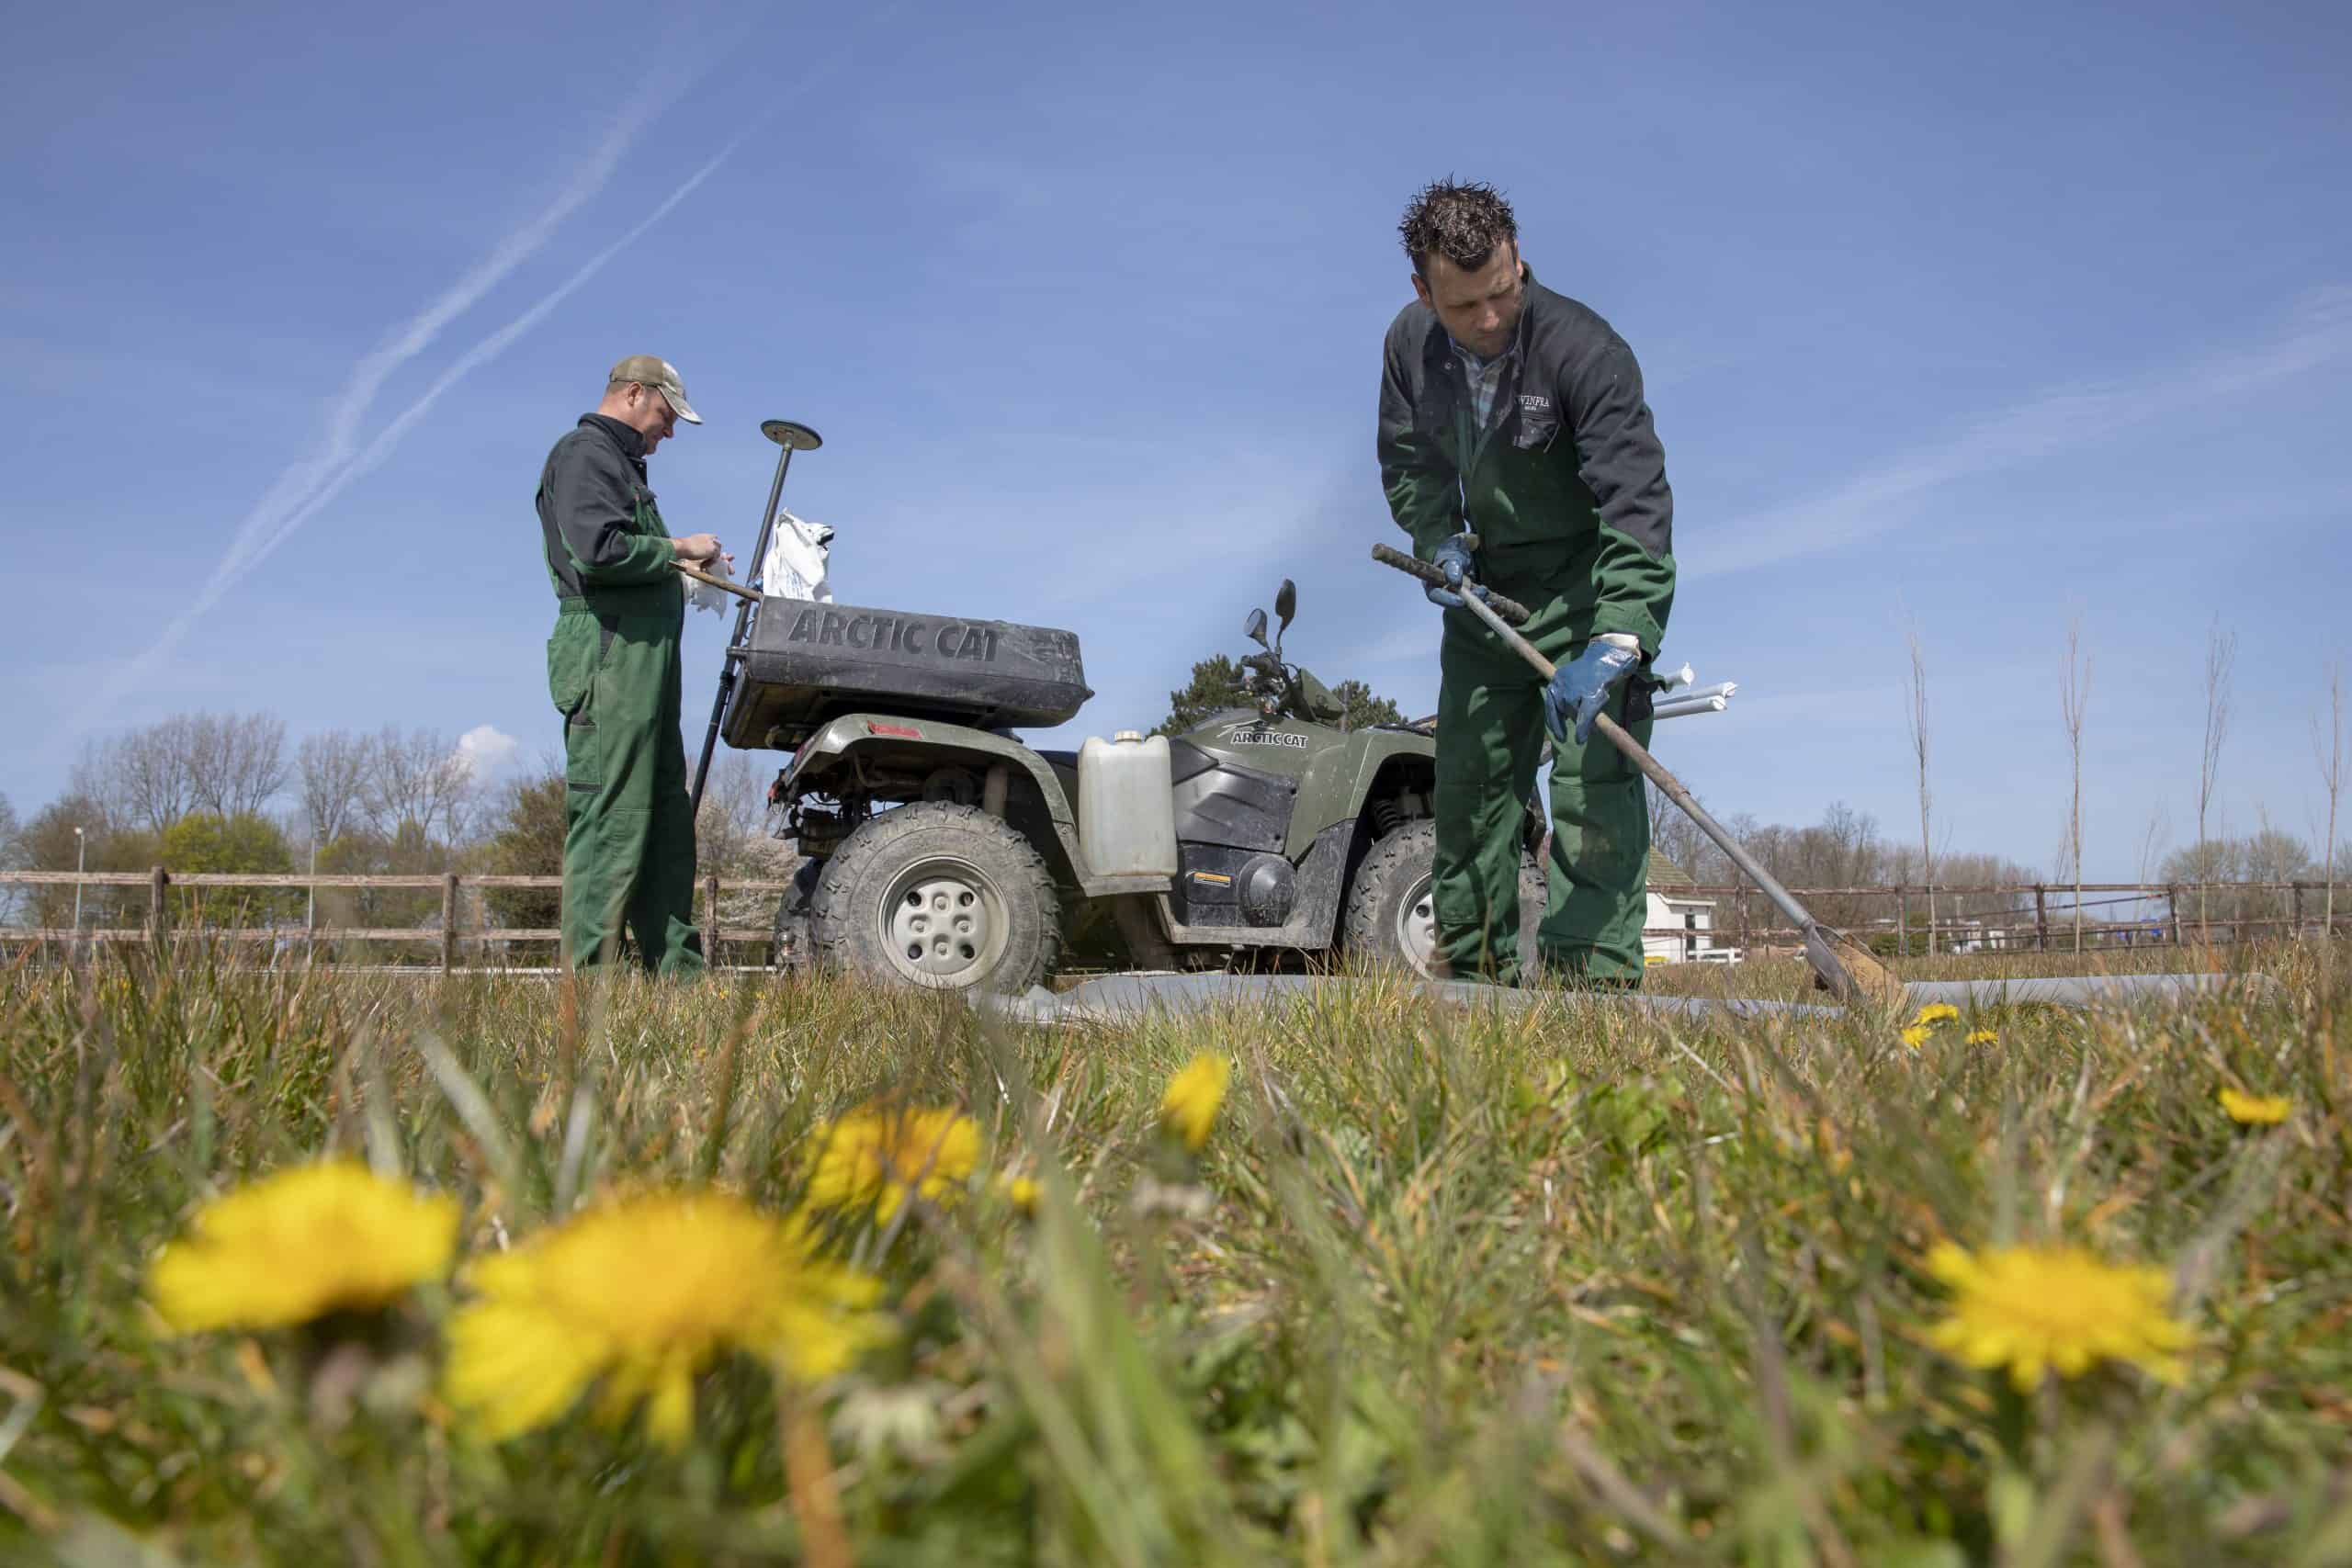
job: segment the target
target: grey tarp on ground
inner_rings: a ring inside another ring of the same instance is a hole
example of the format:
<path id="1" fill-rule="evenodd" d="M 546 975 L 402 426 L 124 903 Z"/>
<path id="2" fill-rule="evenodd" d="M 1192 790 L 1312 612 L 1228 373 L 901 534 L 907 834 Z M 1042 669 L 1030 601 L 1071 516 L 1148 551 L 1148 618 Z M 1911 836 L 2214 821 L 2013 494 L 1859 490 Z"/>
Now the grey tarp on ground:
<path id="1" fill-rule="evenodd" d="M 1009 1021 L 1041 1024 L 1136 1021 L 1156 1011 L 1172 1015 L 1341 995 L 1349 989 L 1406 983 L 1320 976 L 1162 973 L 1114 975 L 1091 979 L 1057 996 L 1039 986 L 1016 998 L 971 993 L 973 1004 Z M 2192 996 L 2270 992 L 2276 986 L 2267 977 L 2206 975 L 2083 976 L 1916 983 L 1905 987 L 1913 1007 L 1942 1002 L 1967 1010 L 2024 1004 L 2072 1007 L 2126 1006 Z M 1681 1017 L 1838 1017 L 1838 1007 L 1783 1001 L 1597 992 L 1579 998 Z M 1410 987 L 1453 1007 L 1494 1006 L 1514 1010 L 1565 994 L 1556 990 L 1504 988 L 1473 983 L 1417 981 Z"/>

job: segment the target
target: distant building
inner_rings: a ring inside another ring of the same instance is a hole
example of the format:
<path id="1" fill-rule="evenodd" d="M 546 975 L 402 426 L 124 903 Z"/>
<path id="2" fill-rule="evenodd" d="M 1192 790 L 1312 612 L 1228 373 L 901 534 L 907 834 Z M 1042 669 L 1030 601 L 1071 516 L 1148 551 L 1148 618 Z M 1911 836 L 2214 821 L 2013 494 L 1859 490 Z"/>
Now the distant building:
<path id="1" fill-rule="evenodd" d="M 1647 908 L 1645 925 L 1654 933 L 1660 928 L 1673 928 L 1669 934 L 1645 934 L 1644 942 L 1645 961 L 1695 962 L 1701 953 L 1712 948 L 1713 900 L 1677 890 L 1695 887 L 1694 880 L 1655 846 L 1649 852 Z"/>

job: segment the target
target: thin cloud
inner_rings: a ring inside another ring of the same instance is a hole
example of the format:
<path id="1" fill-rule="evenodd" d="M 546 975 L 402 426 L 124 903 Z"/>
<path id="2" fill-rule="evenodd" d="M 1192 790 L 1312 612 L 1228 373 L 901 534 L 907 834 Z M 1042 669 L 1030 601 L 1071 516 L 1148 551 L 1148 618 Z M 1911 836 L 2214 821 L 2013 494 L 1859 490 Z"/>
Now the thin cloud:
<path id="1" fill-rule="evenodd" d="M 2124 381 L 2053 390 L 1984 419 L 1951 441 L 1914 451 L 1868 468 L 1824 492 L 1711 530 L 1705 550 L 1693 550 L 1680 570 L 1690 578 L 1715 576 L 1836 550 L 1894 526 L 1908 502 L 1946 486 L 2087 445 L 2164 418 L 2229 403 L 2341 359 L 2352 351 L 2352 287 L 2333 287 L 2312 296 L 2275 337 L 2251 349 L 2223 353 Z"/>
<path id="2" fill-rule="evenodd" d="M 546 207 L 500 242 L 472 268 L 358 361 L 328 407 L 324 432 L 317 448 L 288 465 L 241 523 L 234 537 L 205 584 L 205 592 L 216 596 L 253 570 L 287 521 L 336 479 L 356 447 L 358 433 L 381 388 L 396 371 L 431 345 L 445 328 L 543 247 L 574 211 L 599 194 L 643 130 L 676 94 L 672 91 L 637 103 L 610 127 L 597 146 Z"/>
<path id="3" fill-rule="evenodd" d="M 664 200 L 526 311 L 469 349 L 414 401 L 387 424 L 377 436 L 256 542 L 248 545 L 239 570 L 231 574 L 217 573 L 145 652 L 133 659 L 110 682 L 93 709 L 104 711 L 157 661 L 175 649 L 186 634 L 241 578 L 261 563 L 315 514 L 334 501 L 355 480 L 374 470 L 389 458 L 407 434 L 451 388 L 481 366 L 498 356 L 700 186 L 752 133 L 749 127 L 713 155 Z"/>
<path id="4" fill-rule="evenodd" d="M 410 429 L 464 376 L 501 354 L 697 188 L 807 84 L 836 71 L 850 51 L 845 45 L 808 62 L 796 85 L 777 92 L 764 108 L 658 206 L 524 313 L 467 351 L 429 389 L 355 455 L 348 447 L 374 395 L 392 370 L 429 344 L 439 330 L 541 246 L 566 217 L 600 191 L 628 146 L 696 78 L 693 73 L 667 75 L 639 107 L 624 116 L 548 209 L 497 246 L 484 262 L 359 363 L 330 411 L 328 439 L 322 451 L 291 467 L 242 525 L 227 553 L 187 610 L 175 618 L 150 648 L 120 667 L 85 713 L 108 709 L 181 642 L 195 622 L 298 529 L 358 479 L 385 462 Z M 902 2 L 876 14 L 875 26 L 886 31 L 906 7 Z"/>

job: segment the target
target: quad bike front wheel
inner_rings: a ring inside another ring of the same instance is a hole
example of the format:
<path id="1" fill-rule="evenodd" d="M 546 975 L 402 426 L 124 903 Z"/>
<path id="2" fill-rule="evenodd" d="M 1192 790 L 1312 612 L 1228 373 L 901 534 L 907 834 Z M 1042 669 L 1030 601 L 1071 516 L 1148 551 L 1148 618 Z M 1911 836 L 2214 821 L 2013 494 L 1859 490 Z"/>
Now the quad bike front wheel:
<path id="1" fill-rule="evenodd" d="M 1005 822 L 976 807 L 927 801 L 884 812 L 862 825 L 833 853 L 810 899 L 810 931 L 815 955 L 829 964 L 889 983 L 930 989 L 1025 990 L 1049 975 L 1059 947 L 1060 909 L 1046 865 L 1031 844 Z"/>
<path id="2" fill-rule="evenodd" d="M 1425 976 L 1430 976 L 1436 944 L 1433 886 L 1435 827 L 1433 819 L 1421 818 L 1400 825 L 1376 841 L 1362 861 L 1347 897 L 1343 926 L 1348 953 L 1371 962 L 1402 964 Z M 1533 975 L 1537 962 L 1536 927 L 1544 915 L 1547 897 L 1544 870 L 1539 862 L 1523 858 L 1520 878 L 1519 963 L 1521 976 Z"/>

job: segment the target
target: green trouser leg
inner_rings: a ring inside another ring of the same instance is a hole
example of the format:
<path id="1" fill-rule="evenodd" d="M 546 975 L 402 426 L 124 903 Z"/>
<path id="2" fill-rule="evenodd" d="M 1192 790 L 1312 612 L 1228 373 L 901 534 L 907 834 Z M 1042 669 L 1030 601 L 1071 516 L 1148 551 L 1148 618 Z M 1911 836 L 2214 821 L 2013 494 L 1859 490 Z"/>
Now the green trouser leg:
<path id="1" fill-rule="evenodd" d="M 616 616 L 609 640 L 594 616 L 562 615 L 549 647 L 551 692 L 561 709 L 571 689 L 581 694 L 568 709 L 565 737 L 568 789 L 562 924 L 566 962 L 585 970 L 616 956 L 625 926 L 645 967 L 665 975 L 696 975 L 706 968 L 700 935 L 692 920 L 695 855 L 680 733 L 678 626 L 675 615 Z"/>
<path id="2" fill-rule="evenodd" d="M 1457 977 L 1518 984 L 1518 888 L 1523 804 L 1531 793 L 1544 736 L 1540 682 L 1529 665 L 1500 649 L 1476 621 L 1458 629 L 1452 613 L 1442 650 L 1436 765 L 1434 902 L 1438 956 Z M 1546 913 L 1537 933 L 1544 963 L 1575 980 L 1638 986 L 1643 973 L 1641 931 L 1645 920 L 1648 826 L 1641 777 L 1614 748 L 1599 739 L 1557 749 L 1551 776 L 1552 839 Z M 1537 642 L 1549 658 L 1566 660 L 1580 646 L 1552 636 Z M 1629 694 L 1622 688 L 1610 708 L 1622 723 Z M 1651 724 L 1646 718 L 1628 728 L 1645 745 Z"/>
<path id="3" fill-rule="evenodd" d="M 1435 765 L 1435 860 L 1432 896 L 1436 925 L 1435 955 L 1453 977 L 1510 986 L 1519 983 L 1519 889 L 1523 815 L 1543 737 L 1540 689 L 1529 667 L 1496 669 L 1474 649 L 1461 648 L 1450 633 L 1443 644 Z"/>
<path id="4" fill-rule="evenodd" d="M 1556 749 L 1550 781 L 1552 832 L 1546 914 L 1537 932 L 1543 961 L 1570 983 L 1593 982 L 1638 989 L 1644 974 L 1643 930 L 1646 921 L 1650 826 L 1643 776 L 1616 747 L 1596 734 L 1581 746 L 1573 739 Z M 1610 704 L 1611 714 L 1646 749 L 1654 721 L 1624 722 L 1631 690 L 1622 686 Z"/>

